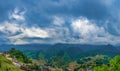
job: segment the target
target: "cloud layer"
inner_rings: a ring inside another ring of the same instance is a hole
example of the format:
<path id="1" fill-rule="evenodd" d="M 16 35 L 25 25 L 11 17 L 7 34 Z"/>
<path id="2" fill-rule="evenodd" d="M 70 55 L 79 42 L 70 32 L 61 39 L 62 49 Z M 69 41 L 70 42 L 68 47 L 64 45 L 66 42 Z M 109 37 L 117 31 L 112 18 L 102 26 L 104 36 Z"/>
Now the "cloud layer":
<path id="1" fill-rule="evenodd" d="M 119 28 L 120 22 L 120 5 L 118 0 L 70 0 L 48 0 L 50 1 L 42 0 L 34 0 L 36 1 L 29 0 L 23 1 L 25 0 L 15 1 L 16 0 L 9 1 L 3 0 L 5 1 L 0 1 L 0 15 L 3 17 L 0 17 L 0 44 L 21 44 L 40 43 L 66 43 L 72 43 L 91 44 L 120 44 L 120 26 Z"/>

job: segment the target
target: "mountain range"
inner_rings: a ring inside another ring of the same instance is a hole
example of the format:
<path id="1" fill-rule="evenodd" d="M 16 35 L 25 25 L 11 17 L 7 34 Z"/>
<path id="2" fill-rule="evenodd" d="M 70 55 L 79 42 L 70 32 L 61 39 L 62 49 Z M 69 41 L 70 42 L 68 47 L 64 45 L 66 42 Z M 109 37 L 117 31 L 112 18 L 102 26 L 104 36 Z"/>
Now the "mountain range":
<path id="1" fill-rule="evenodd" d="M 30 52 L 37 53 L 35 54 L 42 53 L 48 56 L 52 56 L 57 54 L 60 53 L 64 53 L 64 52 L 68 54 L 72 57 L 75 58 L 73 57 L 84 56 L 95 55 L 100 54 L 107 55 L 111 56 L 120 55 L 120 46 L 114 46 L 109 44 L 107 45 L 97 45 L 81 44 L 67 44 L 60 43 L 56 44 L 32 44 L 16 45 L 9 45 L 3 44 L 5 45 L 0 45 L 0 50 L 1 52 L 5 52 L 11 49 L 12 48 L 14 48 L 20 50 L 29 55 Z"/>

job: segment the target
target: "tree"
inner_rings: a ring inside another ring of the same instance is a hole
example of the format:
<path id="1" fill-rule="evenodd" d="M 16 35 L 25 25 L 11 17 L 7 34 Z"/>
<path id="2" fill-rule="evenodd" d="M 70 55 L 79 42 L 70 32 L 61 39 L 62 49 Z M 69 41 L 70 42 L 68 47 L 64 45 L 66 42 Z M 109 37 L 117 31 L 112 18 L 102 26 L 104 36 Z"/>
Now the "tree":
<path id="1" fill-rule="evenodd" d="M 113 71 L 119 71 L 120 69 L 120 56 L 115 56 L 114 58 L 110 60 L 110 69 Z"/>
<path id="2" fill-rule="evenodd" d="M 14 49 L 16 48 L 12 48 L 9 52 L 10 56 L 13 58 L 15 58 L 20 61 L 26 63 L 31 63 L 32 62 L 27 56 L 23 54 L 24 53 L 19 50 Z"/>
<path id="3" fill-rule="evenodd" d="M 114 58 L 109 61 L 110 65 L 105 65 L 94 67 L 94 71 L 119 71 L 120 69 L 120 56 L 115 56 Z"/>
<path id="4" fill-rule="evenodd" d="M 94 71 L 110 71 L 109 67 L 106 65 L 102 65 L 104 66 L 98 66 L 94 68 Z"/>

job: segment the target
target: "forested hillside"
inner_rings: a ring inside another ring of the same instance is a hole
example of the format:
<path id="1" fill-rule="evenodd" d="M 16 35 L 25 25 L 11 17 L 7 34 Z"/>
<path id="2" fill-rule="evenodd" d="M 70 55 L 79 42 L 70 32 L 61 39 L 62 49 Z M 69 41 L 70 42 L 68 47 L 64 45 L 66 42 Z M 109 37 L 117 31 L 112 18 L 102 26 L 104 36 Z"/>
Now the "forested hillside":
<path id="1" fill-rule="evenodd" d="M 32 54 L 30 54 L 26 56 L 22 51 L 18 50 L 17 50 L 14 48 L 13 48 L 7 52 L 3 53 L 0 54 L 0 71 L 42 71 L 40 70 L 47 71 L 90 71 L 88 70 L 97 71 L 119 71 L 120 69 L 120 56 L 117 56 L 111 57 L 107 55 L 99 55 L 101 54 L 93 55 L 81 56 L 74 59 L 74 58 L 72 59 L 67 52 L 63 51 L 55 52 L 58 53 L 54 55 L 49 58 L 45 57 L 48 56 L 39 52 L 39 53 L 35 55 L 38 56 L 37 59 L 30 56 Z M 75 50 L 70 50 L 70 52 L 77 51 Z M 34 56 L 35 53 L 32 52 Z"/>

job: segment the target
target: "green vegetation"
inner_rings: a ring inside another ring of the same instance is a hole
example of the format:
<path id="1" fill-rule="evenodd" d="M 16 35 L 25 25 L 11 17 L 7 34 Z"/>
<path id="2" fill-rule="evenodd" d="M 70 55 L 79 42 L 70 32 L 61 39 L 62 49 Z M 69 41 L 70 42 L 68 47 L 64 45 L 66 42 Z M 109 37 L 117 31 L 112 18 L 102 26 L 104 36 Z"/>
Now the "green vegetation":
<path id="1" fill-rule="evenodd" d="M 57 68 L 58 66 L 58 68 L 62 68 L 65 69 L 67 67 L 70 62 L 70 58 L 68 54 L 62 51 L 61 52 L 56 55 L 57 56 L 52 56 L 49 61 L 50 62 L 48 62 L 50 66 Z"/>
<path id="2" fill-rule="evenodd" d="M 27 56 L 23 54 L 24 53 L 19 50 L 17 50 L 13 48 L 8 52 L 10 55 L 10 57 L 15 58 L 19 61 L 25 63 L 31 63 L 32 62 Z"/>
<path id="3" fill-rule="evenodd" d="M 82 57 L 76 60 L 71 60 L 68 54 L 64 52 L 60 52 L 62 53 L 58 53 L 57 55 L 53 56 L 48 60 L 44 57 L 45 56 L 40 54 L 40 59 L 36 60 L 37 66 L 40 66 L 41 66 L 41 62 L 43 67 L 44 66 L 50 66 L 50 67 L 55 69 L 53 70 L 60 71 L 62 68 L 62 71 L 72 71 L 70 70 L 77 71 L 87 70 L 100 71 L 120 71 L 120 56 L 117 56 L 113 58 L 111 58 L 105 55 L 98 55 L 94 56 Z M 43 64 L 42 62 L 43 61 Z M 40 63 L 40 64 L 39 64 L 38 63 Z"/>
<path id="4" fill-rule="evenodd" d="M 72 59 L 70 55 L 67 52 L 63 51 L 58 52 L 49 58 L 44 54 L 45 53 L 40 52 L 34 55 L 37 55 L 37 59 L 31 59 L 29 58 L 22 52 L 13 48 L 6 54 L 0 54 L 0 71 L 23 71 L 20 69 L 21 67 L 18 68 L 17 66 L 13 65 L 13 62 L 7 58 L 7 55 L 14 60 L 17 60 L 19 64 L 20 63 L 22 63 L 25 65 L 21 69 L 26 68 L 27 71 L 31 71 L 33 70 L 38 71 L 42 71 L 40 70 L 45 68 L 49 69 L 51 71 L 62 71 L 60 70 L 65 71 L 85 71 L 89 70 L 96 71 L 120 71 L 120 56 L 116 56 L 112 58 L 106 55 L 102 55 L 88 56 L 81 57 L 74 59 L 74 58 Z"/>
<path id="5" fill-rule="evenodd" d="M 109 63 L 111 63 L 109 65 L 105 65 L 94 67 L 94 71 L 120 71 L 120 56 L 116 56 L 112 59 L 111 59 Z"/>
<path id="6" fill-rule="evenodd" d="M 34 60 L 34 63 L 38 65 L 36 65 L 37 67 L 42 66 L 49 66 L 53 68 L 54 68 L 54 70 L 60 71 L 57 69 L 62 69 L 62 71 L 71 71 L 69 70 L 78 71 L 86 70 L 101 71 L 112 71 L 112 70 L 114 71 L 119 71 L 120 62 L 117 61 L 120 61 L 120 57 L 118 56 L 114 57 L 114 58 L 107 55 L 91 55 L 87 56 L 89 55 L 83 56 L 77 56 L 76 58 L 72 58 L 71 55 L 70 56 L 67 52 L 60 50 L 62 51 L 57 52 L 52 56 L 50 54 L 46 55 L 44 53 L 40 52 L 34 55 L 37 55 L 37 57 L 34 57 L 38 59 Z M 51 57 L 48 58 L 47 56 L 51 56 Z M 116 64 L 117 62 L 117 66 Z M 116 70 L 115 69 L 116 67 Z"/>
<path id="7" fill-rule="evenodd" d="M 19 68 L 13 65 L 11 61 L 6 58 L 3 54 L 0 54 L 0 71 L 24 71 Z"/>
<path id="8" fill-rule="evenodd" d="M 97 56 L 93 56 L 83 57 L 81 58 L 76 61 L 78 65 L 78 66 L 73 69 L 76 71 L 82 71 L 82 69 L 87 70 L 88 69 L 93 70 L 94 67 L 98 66 L 102 66 L 104 64 L 108 64 L 109 62 L 109 57 L 108 57 L 104 55 L 95 55 Z"/>

